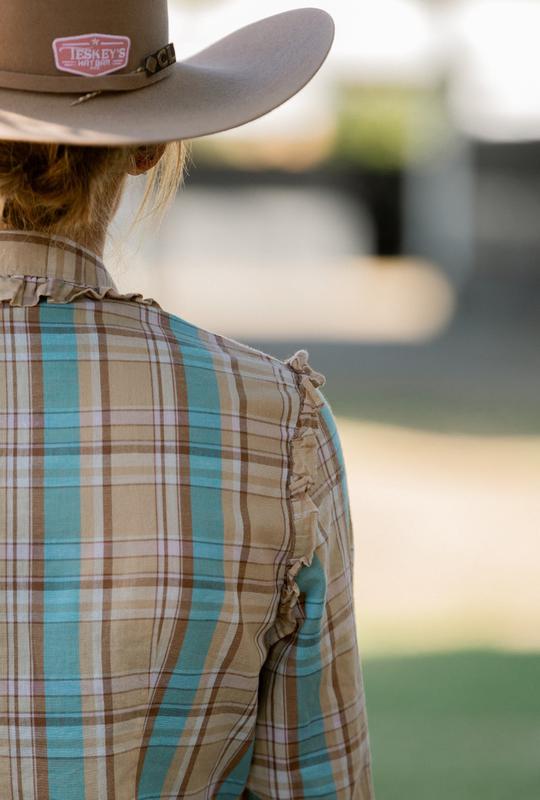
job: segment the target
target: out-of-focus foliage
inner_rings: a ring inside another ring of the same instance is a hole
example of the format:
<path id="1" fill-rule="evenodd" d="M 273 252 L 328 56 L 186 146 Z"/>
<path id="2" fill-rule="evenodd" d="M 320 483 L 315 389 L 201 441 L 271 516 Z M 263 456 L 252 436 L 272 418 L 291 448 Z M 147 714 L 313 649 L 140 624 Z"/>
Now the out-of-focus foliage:
<path id="1" fill-rule="evenodd" d="M 342 164 L 358 164 L 377 169 L 398 169 L 432 154 L 435 149 L 443 147 L 450 131 L 442 91 L 432 91 L 421 88 L 383 85 L 363 85 L 351 82 L 336 84 L 336 113 L 333 124 L 311 132 L 309 139 L 283 135 L 257 139 L 243 138 L 211 137 L 193 140 L 193 152 L 197 163 L 226 165 L 241 169 L 260 169 L 277 168 L 295 171 L 312 168 L 326 161 Z"/>
<path id="2" fill-rule="evenodd" d="M 442 95 L 422 88 L 378 85 L 361 85 L 353 83 L 343 83 L 337 87 L 337 129 L 333 155 L 337 160 L 363 164 L 375 168 L 399 168 L 424 156 L 440 144 L 447 134 L 447 123 Z"/>

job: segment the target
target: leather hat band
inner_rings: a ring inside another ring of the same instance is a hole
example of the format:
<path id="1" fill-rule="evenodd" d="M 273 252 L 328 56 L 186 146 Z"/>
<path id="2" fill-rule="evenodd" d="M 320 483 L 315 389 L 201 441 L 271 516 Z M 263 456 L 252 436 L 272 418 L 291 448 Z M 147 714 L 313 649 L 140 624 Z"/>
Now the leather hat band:
<path id="1" fill-rule="evenodd" d="M 146 57 L 144 65 L 129 73 L 113 74 L 96 77 L 89 77 L 73 75 L 47 75 L 8 71 L 0 71 L 0 88 L 5 88 L 26 91 L 58 93 L 75 93 L 101 91 L 127 91 L 139 89 L 152 84 L 166 77 L 176 61 L 173 45 L 169 45 Z"/>

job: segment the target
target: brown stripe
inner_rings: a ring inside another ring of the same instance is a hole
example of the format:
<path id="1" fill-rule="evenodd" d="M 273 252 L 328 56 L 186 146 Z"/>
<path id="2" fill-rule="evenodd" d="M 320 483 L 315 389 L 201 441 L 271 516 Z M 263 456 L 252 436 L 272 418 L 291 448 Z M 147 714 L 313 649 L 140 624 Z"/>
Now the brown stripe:
<path id="1" fill-rule="evenodd" d="M 31 730 L 43 729 L 47 728 L 47 715 L 38 717 L 34 716 L 26 718 L 23 717 L 17 721 L 17 727 L 25 733 L 25 738 Z M 107 721 L 105 712 L 94 710 L 84 714 L 84 724 L 92 728 L 98 727 L 102 728 Z M 115 713 L 115 724 L 140 720 L 140 709 L 119 708 Z M 63 713 L 61 723 L 67 727 L 78 726 L 82 716 L 78 714 Z M 223 715 L 236 715 L 238 711 L 237 704 L 222 702 L 219 706 L 219 713 Z M 194 715 L 206 715 L 208 707 L 204 704 L 193 708 Z M 9 725 L 9 718 L 2 715 L 0 719 L 0 724 Z M 85 752 L 84 757 L 85 761 L 93 757 Z M 103 754 L 96 754 L 94 758 L 103 759 Z M 20 747 L 16 748 L 20 758 Z M 111 798 L 114 800 L 115 794 Z"/>
<path id="2" fill-rule="evenodd" d="M 165 480 L 160 480 L 161 506 L 163 517 L 163 531 L 159 530 L 156 523 L 156 540 L 162 537 L 164 542 L 163 553 L 157 557 L 163 559 L 163 564 L 160 568 L 163 578 L 161 582 L 155 582 L 156 594 L 161 584 L 161 604 L 158 614 L 154 613 L 154 625 L 152 631 L 151 643 L 160 641 L 165 620 L 166 612 L 168 587 L 175 582 L 170 580 L 169 571 L 169 556 L 166 544 L 169 536 L 169 527 L 167 517 L 167 485 Z M 170 365 L 162 362 L 159 353 L 158 339 L 155 329 L 145 325 L 145 329 L 151 329 L 146 339 L 149 358 L 148 365 L 150 381 L 153 388 L 153 375 L 157 373 L 158 408 L 162 409 L 165 403 L 162 376 L 162 369 L 169 369 Z M 155 457 L 161 456 L 161 475 L 166 474 L 166 464 L 165 455 L 168 448 L 166 441 L 164 415 L 160 413 L 158 427 L 159 434 L 153 436 L 151 444 Z M 170 448 L 178 456 L 181 444 L 176 436 Z M 151 646 L 149 654 L 148 674 L 151 674 L 153 662 L 153 650 Z M 188 584 L 181 573 L 179 584 L 180 590 Z M 189 429 L 186 429 L 186 440 L 189 444 Z M 156 615 L 158 621 L 157 634 L 155 630 Z M 184 454 L 189 457 L 189 446 Z M 154 602 L 154 606 L 157 611 L 157 597 Z M 156 553 L 160 553 L 160 548 L 156 546 Z M 155 420 L 152 429 L 156 430 Z M 150 394 L 154 399 L 154 390 Z M 190 575 L 194 574 L 192 567 Z M 156 505 L 158 500 L 156 491 Z M 157 482 L 157 477 L 154 473 L 154 477 Z"/>
<path id="3" fill-rule="evenodd" d="M 44 676 L 44 613 L 43 594 L 44 562 L 31 557 L 30 573 L 35 590 L 31 592 L 29 603 L 31 624 L 32 664 L 32 676 Z M 42 419 L 45 410 L 44 403 L 43 360 L 40 335 L 34 339 L 34 349 L 31 360 L 28 365 L 31 386 L 30 409 L 30 436 L 33 448 L 35 446 L 44 454 L 44 425 L 35 423 Z M 32 459 L 32 483 L 33 489 L 31 493 L 31 543 L 42 550 L 44 543 L 45 516 L 44 511 L 44 455 Z M 48 800 L 49 796 L 48 760 L 42 755 L 47 753 L 47 728 L 37 726 L 33 741 L 35 741 L 34 766 L 36 781 L 36 792 L 39 797 Z M 46 698 L 44 693 L 32 695 L 32 706 L 37 719 L 46 715 Z M 28 310 L 28 318 L 41 332 L 39 307 L 33 307 Z M 33 687 L 37 689 L 41 683 L 38 679 Z M 38 751 L 42 757 L 37 758 Z"/>
<path id="4" fill-rule="evenodd" d="M 109 364 L 107 337 L 107 329 L 102 308 L 96 305 L 95 318 L 95 325 L 98 341 L 100 385 L 100 406 L 102 413 L 102 470 L 103 480 L 102 491 L 103 513 L 103 532 L 112 536 L 113 529 L 112 506 L 112 481 L 111 458 L 112 440 L 110 418 L 111 401 L 110 403 Z M 104 720 L 105 750 L 107 754 L 114 753 L 114 709 L 111 676 L 111 617 L 107 612 L 111 607 L 113 572 L 113 545 L 111 537 L 104 542 L 103 555 L 103 609 L 101 645 L 102 677 L 104 689 Z M 116 782 L 114 773 L 115 760 L 111 758 L 105 758 L 107 796 L 114 799 Z"/>
<path id="5" fill-rule="evenodd" d="M 178 449 L 188 454 L 190 448 L 186 445 L 179 444 L 177 449 L 176 444 L 166 441 L 160 446 L 158 442 L 150 441 L 143 441 L 132 444 L 117 440 L 119 444 L 115 444 L 115 455 L 122 455 L 156 453 L 164 456 L 170 453 L 176 453 Z M 34 447 L 26 444 L 17 445 L 16 454 L 12 446 L 0 446 L 0 457 L 6 457 L 10 456 L 27 457 L 34 454 L 43 455 L 43 449 Z M 262 453 L 256 452 L 250 458 L 251 463 L 274 468 L 279 466 L 280 460 L 273 455 L 266 456 Z M 102 445 L 97 441 L 84 443 L 77 451 L 81 456 L 90 456 L 100 452 Z M 227 447 L 218 453 L 224 461 L 232 461 L 237 454 Z M 200 452 L 205 455 L 216 455 L 218 451 L 212 451 L 207 448 L 202 449 L 194 448 L 190 451 L 194 453 Z M 138 429 L 142 431 L 155 426 L 137 423 L 133 423 Z M 92 425 L 81 426 L 81 430 L 92 429 Z M 26 416 L 26 412 L 13 413 L 15 419 L 20 413 Z M 258 496 L 258 492 L 251 489 L 252 496 Z M 119 423 L 107 427 L 117 429 Z M 62 453 L 61 448 L 57 447 L 55 452 Z M 263 496 L 268 496 L 265 492 L 259 492 Z M 167 426 L 163 424 L 159 426 L 163 429 Z M 118 485 L 118 478 L 113 485 Z M 130 485 L 127 480 L 124 485 Z M 65 452 L 71 452 L 67 448 Z"/>
<path id="6" fill-rule="evenodd" d="M 74 272 L 74 281 L 77 285 L 83 283 L 84 273 L 84 268 L 83 263 L 84 255 L 81 250 L 77 250 L 74 254 L 75 265 Z"/>
<path id="7" fill-rule="evenodd" d="M 242 521 L 242 547 L 236 587 L 239 597 L 245 596 L 245 579 L 246 565 L 249 558 L 252 536 L 248 505 L 250 455 L 247 430 L 248 413 L 246 392 L 238 359 L 229 352 L 226 340 L 216 333 L 213 337 L 225 355 L 229 358 L 238 396 L 238 419 L 240 446 L 240 485 L 238 499 Z M 194 744 L 189 765 L 180 787 L 181 797 L 186 789 L 197 759 L 201 754 L 204 758 L 204 742 L 206 730 L 212 718 L 212 713 L 216 703 L 215 699 L 221 686 L 224 674 L 234 659 L 243 636 L 242 625 L 242 605 L 240 602 L 238 624 L 226 655 L 222 662 L 224 672 L 220 673 L 220 679 L 214 682 L 208 703 L 207 711 Z M 215 787 L 216 794 L 226 779 L 228 770 L 224 770 Z M 240 749 L 240 759 L 250 746 L 250 742 L 245 741 Z"/>
<path id="8" fill-rule="evenodd" d="M 180 507 L 181 533 L 183 538 L 181 574 L 187 576 L 191 573 L 185 564 L 193 562 L 193 539 L 191 505 L 189 431 L 189 406 L 183 356 L 180 346 L 170 326 L 170 316 L 163 314 L 156 317 L 164 328 L 163 333 L 170 332 L 168 339 L 171 345 L 172 356 L 171 365 L 174 372 L 174 395 L 173 399 L 177 417 L 175 428 L 179 445 L 183 435 L 186 441 L 177 451 L 177 474 L 179 478 L 178 500 Z M 143 768 L 156 719 L 159 712 L 168 683 L 178 659 L 187 630 L 186 619 L 188 619 L 192 603 L 192 582 L 186 583 L 179 594 L 182 604 L 176 615 L 176 620 L 166 655 L 162 663 L 160 673 L 148 702 L 147 715 L 144 723 L 135 780 L 137 795 Z M 141 319 L 149 324 L 149 309 L 141 309 Z"/>
<path id="9" fill-rule="evenodd" d="M 102 586 L 108 589 L 113 588 L 119 590 L 123 588 L 138 588 L 156 587 L 156 574 L 138 578 L 131 573 L 125 576 L 114 576 L 114 581 L 107 578 L 102 579 Z M 191 574 L 172 575 L 166 571 L 160 572 L 160 583 L 178 589 L 185 587 L 192 588 L 196 581 L 198 588 L 205 588 L 205 582 L 195 578 L 191 569 Z M 30 589 L 35 592 L 38 587 L 26 576 L 10 580 L 0 579 L 0 590 L 20 591 Z M 275 588 L 265 585 L 258 582 L 245 582 L 244 587 L 247 592 L 256 593 L 262 596 L 275 595 Z M 91 591 L 97 587 L 98 579 L 89 577 L 76 582 L 81 591 L 87 590 Z M 156 618 L 138 613 L 135 619 L 143 621 Z M 118 603 L 103 606 L 108 611 L 118 608 Z M 102 559 L 111 566 L 119 558 L 113 560 Z M 81 559 L 81 563 L 88 561 L 95 563 L 95 558 Z M 61 588 L 62 584 L 55 581 L 55 588 Z M 112 543 L 115 539 L 105 540 L 104 544 Z M 36 558 L 35 561 L 43 561 L 43 558 Z M 70 581 L 65 584 L 70 586 L 74 581 Z M 125 561 L 126 557 L 122 556 L 120 560 Z"/>

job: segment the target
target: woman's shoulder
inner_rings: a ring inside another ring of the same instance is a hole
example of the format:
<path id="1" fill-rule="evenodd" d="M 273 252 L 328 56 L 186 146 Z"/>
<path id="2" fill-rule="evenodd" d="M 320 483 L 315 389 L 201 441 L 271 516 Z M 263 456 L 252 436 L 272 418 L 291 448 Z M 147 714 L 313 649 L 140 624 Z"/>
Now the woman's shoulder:
<path id="1" fill-rule="evenodd" d="M 270 392 L 275 388 L 287 388 L 296 389 L 303 398 L 308 384 L 315 390 L 325 385 L 326 379 L 324 375 L 313 368 L 311 364 L 308 351 L 304 348 L 297 349 L 289 357 L 282 359 L 265 351 L 252 346 L 247 343 L 215 331 L 196 325 L 177 315 L 166 313 L 167 322 L 176 337 L 189 348 L 199 350 L 201 354 L 205 353 L 222 375 L 227 374 L 236 376 L 237 380 L 256 386 L 259 392 L 265 388 Z"/>

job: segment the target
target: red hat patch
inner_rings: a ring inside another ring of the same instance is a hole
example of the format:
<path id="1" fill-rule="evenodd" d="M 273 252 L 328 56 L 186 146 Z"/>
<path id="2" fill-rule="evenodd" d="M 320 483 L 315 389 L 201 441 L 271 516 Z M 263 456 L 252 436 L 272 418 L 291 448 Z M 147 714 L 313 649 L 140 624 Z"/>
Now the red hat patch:
<path id="1" fill-rule="evenodd" d="M 79 75 L 94 77 L 105 75 L 127 67 L 131 42 L 129 37 L 95 33 L 77 36 L 58 38 L 53 41 L 53 49 L 56 65 L 59 70 Z"/>

